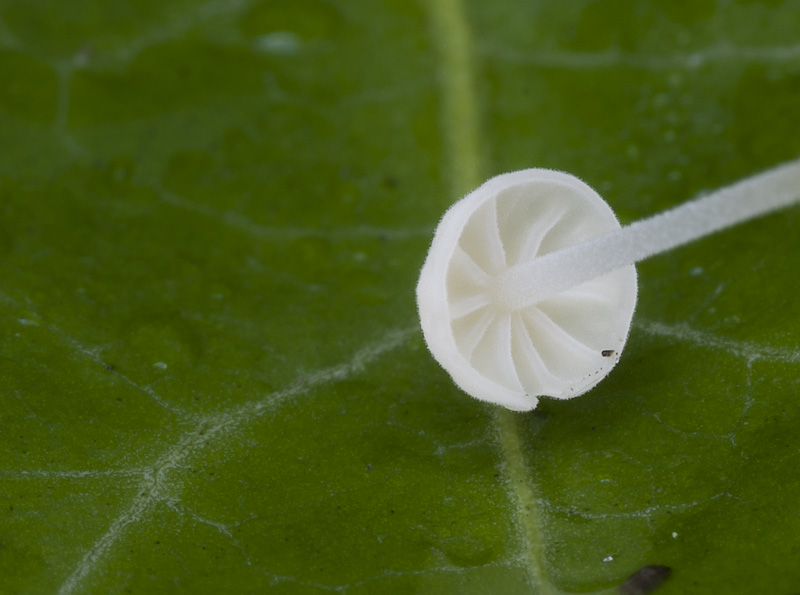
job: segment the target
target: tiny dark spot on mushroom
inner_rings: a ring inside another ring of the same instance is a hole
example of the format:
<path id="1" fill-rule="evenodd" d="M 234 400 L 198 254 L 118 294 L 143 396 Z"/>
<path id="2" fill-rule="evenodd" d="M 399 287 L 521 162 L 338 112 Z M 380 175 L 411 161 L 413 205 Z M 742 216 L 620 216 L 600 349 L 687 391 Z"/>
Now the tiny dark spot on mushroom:
<path id="1" fill-rule="evenodd" d="M 603 357 L 610 357 L 616 354 L 615 350 L 611 349 L 607 349 L 600 352 Z"/>
<path id="2" fill-rule="evenodd" d="M 619 591 L 620 595 L 648 595 L 658 589 L 664 581 L 668 579 L 671 574 L 671 568 L 663 565 L 649 565 L 642 568 L 629 577 L 625 583 L 619 587 Z"/>

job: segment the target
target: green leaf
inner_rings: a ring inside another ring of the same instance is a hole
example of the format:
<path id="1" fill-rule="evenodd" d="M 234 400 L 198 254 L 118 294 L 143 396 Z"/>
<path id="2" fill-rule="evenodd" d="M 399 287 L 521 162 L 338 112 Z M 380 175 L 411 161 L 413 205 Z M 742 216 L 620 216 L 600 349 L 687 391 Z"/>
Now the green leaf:
<path id="1" fill-rule="evenodd" d="M 793 2 L 610 2 L 344 1 L 190 0 L 122 2 L 5 0 L 0 6 L 0 454 L 0 590 L 4 593 L 376 593 L 596 593 L 615 589 L 646 564 L 668 565 L 673 573 L 658 593 L 790 593 L 798 587 L 800 461 L 800 304 L 795 295 L 800 217 L 796 208 L 727 231 L 641 264 L 639 305 L 633 332 L 619 366 L 600 387 L 575 401 L 546 401 L 531 414 L 512 414 L 463 396 L 428 354 L 418 328 L 413 290 L 434 226 L 449 203 L 490 175 L 533 165 L 571 171 L 598 189 L 627 223 L 800 154 L 800 10 Z"/>

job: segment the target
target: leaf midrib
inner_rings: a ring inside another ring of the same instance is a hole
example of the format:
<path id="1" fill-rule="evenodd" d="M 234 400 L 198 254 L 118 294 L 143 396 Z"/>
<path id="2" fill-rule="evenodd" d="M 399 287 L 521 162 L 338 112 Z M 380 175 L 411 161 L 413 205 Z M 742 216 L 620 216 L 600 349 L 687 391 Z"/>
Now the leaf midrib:
<path id="1" fill-rule="evenodd" d="M 480 132 L 471 35 L 462 0 L 430 0 L 427 4 L 432 38 L 439 50 L 441 95 L 441 126 L 443 130 L 446 156 L 452 196 L 457 198 L 464 195 L 483 181 Z M 559 595 L 560 591 L 551 582 L 547 573 L 541 517 L 536 490 L 525 462 L 521 438 L 515 413 L 498 406 L 494 417 L 510 497 L 513 502 L 528 584 L 539 593 L 546 595 Z"/>

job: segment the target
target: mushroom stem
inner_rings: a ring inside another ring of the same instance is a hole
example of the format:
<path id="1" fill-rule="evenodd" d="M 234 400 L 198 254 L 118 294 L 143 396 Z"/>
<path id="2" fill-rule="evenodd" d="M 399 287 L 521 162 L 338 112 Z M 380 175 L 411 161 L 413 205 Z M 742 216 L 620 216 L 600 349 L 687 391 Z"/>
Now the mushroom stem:
<path id="1" fill-rule="evenodd" d="M 509 310 L 516 311 L 552 297 L 566 290 L 605 274 L 750 219 L 756 218 L 800 201 L 800 159 L 775 167 L 672 209 L 577 245 L 538 257 L 531 261 L 511 267 L 495 279 L 495 295 L 500 297 Z"/>

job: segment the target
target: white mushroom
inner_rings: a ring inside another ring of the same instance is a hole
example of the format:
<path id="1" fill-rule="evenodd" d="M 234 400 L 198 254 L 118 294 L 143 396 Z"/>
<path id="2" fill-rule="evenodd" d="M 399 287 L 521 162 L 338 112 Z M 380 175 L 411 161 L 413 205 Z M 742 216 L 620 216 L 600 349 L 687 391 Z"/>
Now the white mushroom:
<path id="1" fill-rule="evenodd" d="M 800 200 L 800 160 L 777 167 L 663 213 L 621 228 L 611 208 L 593 189 L 569 174 L 543 169 L 523 170 L 494 177 L 449 208 L 438 226 L 418 283 L 417 300 L 423 335 L 434 358 L 449 372 L 456 384 L 471 396 L 521 412 L 535 408 L 541 395 L 564 399 L 584 394 L 606 376 L 618 360 L 626 341 L 635 306 L 637 287 L 634 263 L 737 223 L 777 210 Z"/>

